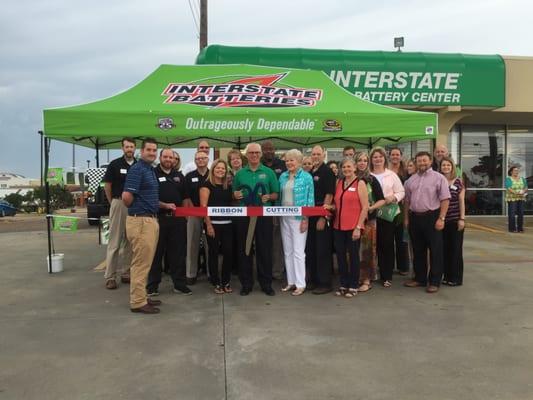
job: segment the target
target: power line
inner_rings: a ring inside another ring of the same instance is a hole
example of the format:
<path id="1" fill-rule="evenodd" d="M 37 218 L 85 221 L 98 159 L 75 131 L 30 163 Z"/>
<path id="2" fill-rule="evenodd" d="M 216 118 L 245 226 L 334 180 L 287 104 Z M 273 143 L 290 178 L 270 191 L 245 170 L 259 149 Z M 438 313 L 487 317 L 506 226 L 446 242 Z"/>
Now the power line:
<path id="1" fill-rule="evenodd" d="M 191 12 L 196 30 L 197 34 L 196 34 L 198 39 L 199 38 L 200 32 L 200 30 L 198 22 L 199 18 L 195 15 L 194 8 L 191 2 L 191 0 L 188 0 L 188 2 Z"/>

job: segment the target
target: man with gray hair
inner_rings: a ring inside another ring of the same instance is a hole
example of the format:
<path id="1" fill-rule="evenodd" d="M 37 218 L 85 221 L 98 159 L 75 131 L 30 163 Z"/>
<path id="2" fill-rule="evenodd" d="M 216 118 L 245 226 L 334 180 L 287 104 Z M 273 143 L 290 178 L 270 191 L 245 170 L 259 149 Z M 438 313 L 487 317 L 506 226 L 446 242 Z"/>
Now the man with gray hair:
<path id="1" fill-rule="evenodd" d="M 246 296 L 251 292 L 253 285 L 252 259 L 247 244 L 251 239 L 255 239 L 255 249 L 257 272 L 257 277 L 262 290 L 266 295 L 271 296 L 275 295 L 272 285 L 272 246 L 273 230 L 272 217 L 259 217 L 256 222 L 247 217 L 240 217 L 237 222 L 238 238 L 238 254 L 240 258 L 239 269 L 239 277 L 241 284 L 241 295 Z M 268 206 L 277 200 L 279 191 L 279 184 L 275 174 L 272 170 L 261 163 L 261 146 L 257 143 L 251 143 L 246 146 L 245 153 L 248 160 L 248 165 L 240 169 L 235 175 L 232 186 L 235 199 L 239 201 L 241 206 Z"/>

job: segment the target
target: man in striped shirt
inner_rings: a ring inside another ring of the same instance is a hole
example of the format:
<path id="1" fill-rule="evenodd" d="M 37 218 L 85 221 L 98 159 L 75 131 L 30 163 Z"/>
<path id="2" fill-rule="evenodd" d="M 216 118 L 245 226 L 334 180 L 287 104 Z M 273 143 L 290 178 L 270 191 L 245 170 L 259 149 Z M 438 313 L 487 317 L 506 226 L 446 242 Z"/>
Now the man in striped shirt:
<path id="1" fill-rule="evenodd" d="M 157 144 L 154 139 L 148 138 L 143 141 L 141 149 L 141 160 L 130 168 L 127 175 L 122 195 L 122 199 L 128 210 L 128 215 L 126 221 L 126 235 L 132 246 L 132 259 L 130 273 L 130 308 L 132 312 L 150 314 L 157 314 L 160 310 L 154 306 L 160 305 L 161 301 L 147 298 L 146 286 L 148 276 L 157 245 L 159 232 L 157 216 L 159 208 L 159 186 L 152 164 L 157 156 Z"/>

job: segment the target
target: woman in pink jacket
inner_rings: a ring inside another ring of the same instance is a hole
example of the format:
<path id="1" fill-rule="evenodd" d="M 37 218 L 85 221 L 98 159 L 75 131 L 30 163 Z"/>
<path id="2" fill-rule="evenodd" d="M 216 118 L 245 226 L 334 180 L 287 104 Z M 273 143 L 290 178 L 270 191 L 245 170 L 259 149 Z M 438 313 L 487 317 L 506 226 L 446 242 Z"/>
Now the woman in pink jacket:
<path id="1" fill-rule="evenodd" d="M 380 277 L 383 283 L 383 286 L 387 288 L 392 286 L 392 278 L 395 260 L 394 232 L 395 230 L 394 219 L 400 212 L 398 203 L 404 198 L 405 192 L 400 179 L 395 173 L 387 168 L 388 164 L 387 155 L 384 149 L 380 147 L 375 147 L 370 154 L 370 170 L 372 174 L 379 182 L 381 186 L 385 200 L 385 204 L 381 206 L 377 213 L 377 248 L 378 262 L 380 273 Z"/>

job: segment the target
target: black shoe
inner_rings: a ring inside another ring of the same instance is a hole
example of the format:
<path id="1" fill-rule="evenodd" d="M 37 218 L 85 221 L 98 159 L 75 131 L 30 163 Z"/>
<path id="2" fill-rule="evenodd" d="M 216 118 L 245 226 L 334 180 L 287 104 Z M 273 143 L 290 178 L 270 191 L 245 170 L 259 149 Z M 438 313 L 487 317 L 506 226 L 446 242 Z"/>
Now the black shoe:
<path id="1" fill-rule="evenodd" d="M 197 278 L 195 277 L 193 278 L 186 278 L 186 285 L 187 285 L 191 286 L 196 284 Z"/>
<path id="2" fill-rule="evenodd" d="M 147 289 L 147 296 L 150 297 L 155 297 L 160 295 L 157 288 L 153 289 Z"/>
<path id="3" fill-rule="evenodd" d="M 306 290 L 307 290 L 311 291 L 316 289 L 317 287 L 314 283 L 308 282 L 310 283 L 306 284 Z"/>
<path id="4" fill-rule="evenodd" d="M 263 289 L 263 292 L 268 296 L 273 296 L 275 295 L 275 291 L 271 288 L 267 288 Z"/>
<path id="5" fill-rule="evenodd" d="M 330 287 L 316 287 L 312 292 L 312 294 L 319 295 L 327 294 L 328 293 L 332 292 L 332 288 Z"/>
<path id="6" fill-rule="evenodd" d="M 184 295 L 192 295 L 192 291 L 188 287 L 184 285 L 185 286 L 178 286 L 173 288 L 173 292 L 176 293 Z"/>
<path id="7" fill-rule="evenodd" d="M 252 291 L 250 289 L 246 288 L 241 288 L 240 293 L 241 296 L 245 296 L 250 295 L 248 294 Z"/>

